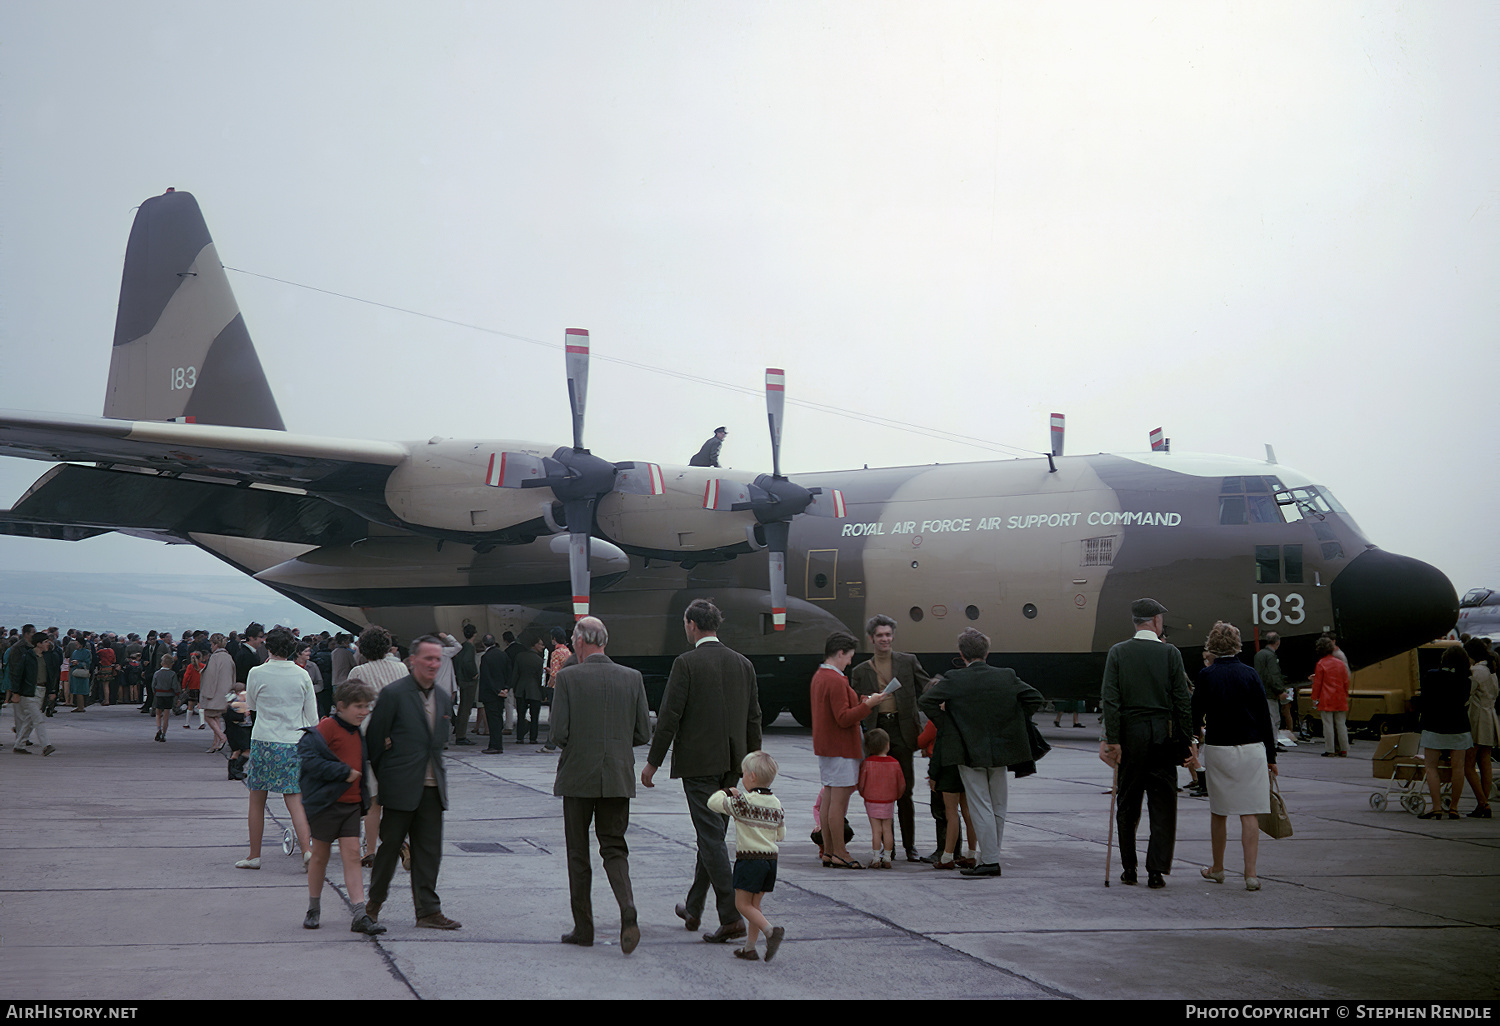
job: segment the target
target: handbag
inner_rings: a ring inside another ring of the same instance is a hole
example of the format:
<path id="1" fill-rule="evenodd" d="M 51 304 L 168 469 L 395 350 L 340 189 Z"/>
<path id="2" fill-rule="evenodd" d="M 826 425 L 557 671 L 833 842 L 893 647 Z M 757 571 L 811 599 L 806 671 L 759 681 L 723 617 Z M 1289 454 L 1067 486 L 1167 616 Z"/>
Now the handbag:
<path id="1" fill-rule="evenodd" d="M 1275 779 L 1270 782 L 1270 813 L 1258 814 L 1257 819 L 1260 830 L 1276 840 L 1292 836 L 1293 830 L 1286 808 Z"/>

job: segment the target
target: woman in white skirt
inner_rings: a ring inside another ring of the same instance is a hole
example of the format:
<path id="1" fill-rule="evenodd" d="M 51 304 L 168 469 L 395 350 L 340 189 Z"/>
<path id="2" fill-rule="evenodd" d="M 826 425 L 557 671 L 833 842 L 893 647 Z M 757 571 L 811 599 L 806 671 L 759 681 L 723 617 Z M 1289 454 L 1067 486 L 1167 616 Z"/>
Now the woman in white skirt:
<path id="1" fill-rule="evenodd" d="M 1204 762 L 1211 812 L 1212 866 L 1201 870 L 1203 878 L 1222 884 L 1225 876 L 1224 859 L 1227 843 L 1227 817 L 1239 816 L 1244 860 L 1244 877 L 1247 890 L 1261 889 L 1256 873 L 1259 831 L 1257 815 L 1270 812 L 1270 776 L 1276 775 L 1276 745 L 1265 710 L 1264 686 L 1254 669 L 1235 658 L 1242 649 L 1239 632 L 1232 624 L 1217 622 L 1205 642 L 1205 650 L 1215 661 L 1199 673 L 1192 701 L 1195 731 L 1206 729 L 1206 743 L 1200 750 Z"/>

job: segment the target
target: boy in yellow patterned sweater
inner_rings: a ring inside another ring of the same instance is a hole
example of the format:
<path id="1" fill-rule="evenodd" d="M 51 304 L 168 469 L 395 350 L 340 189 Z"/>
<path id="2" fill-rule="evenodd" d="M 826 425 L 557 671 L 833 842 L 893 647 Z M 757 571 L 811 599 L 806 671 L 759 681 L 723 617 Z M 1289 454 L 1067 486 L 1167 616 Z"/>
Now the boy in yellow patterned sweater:
<path id="1" fill-rule="evenodd" d="M 744 947 L 734 949 L 735 957 L 757 961 L 756 941 L 761 932 L 767 936 L 765 962 L 774 958 L 784 936 L 784 927 L 772 927 L 760 911 L 763 894 L 774 889 L 779 842 L 786 837 L 782 805 L 768 788 L 778 772 L 776 761 L 764 751 L 753 751 L 746 756 L 741 764 L 743 792 L 731 787 L 711 795 L 707 803 L 710 810 L 733 817 L 736 831 L 736 858 L 733 875 L 736 908 L 747 921 L 748 930 Z"/>

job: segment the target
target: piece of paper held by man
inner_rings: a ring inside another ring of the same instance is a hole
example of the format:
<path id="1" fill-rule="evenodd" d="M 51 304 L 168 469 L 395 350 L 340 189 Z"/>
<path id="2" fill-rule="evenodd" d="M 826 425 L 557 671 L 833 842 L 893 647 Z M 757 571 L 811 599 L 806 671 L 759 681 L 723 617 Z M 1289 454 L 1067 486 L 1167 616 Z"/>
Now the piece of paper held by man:
<path id="1" fill-rule="evenodd" d="M 890 695 L 902 686 L 902 682 L 894 677 L 881 693 L 884 695 Z"/>

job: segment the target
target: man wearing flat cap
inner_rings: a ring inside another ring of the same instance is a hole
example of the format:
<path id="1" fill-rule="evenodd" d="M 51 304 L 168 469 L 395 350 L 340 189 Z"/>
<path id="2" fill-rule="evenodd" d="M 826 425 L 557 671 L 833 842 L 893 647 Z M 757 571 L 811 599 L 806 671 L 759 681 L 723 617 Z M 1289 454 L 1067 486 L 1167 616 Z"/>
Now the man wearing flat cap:
<path id="1" fill-rule="evenodd" d="M 1176 810 L 1176 767 L 1197 757 L 1191 738 L 1191 700 L 1182 655 L 1176 647 L 1163 641 L 1165 607 L 1151 598 L 1141 598 L 1130 605 L 1136 635 L 1109 650 L 1101 692 L 1104 732 L 1100 758 L 1119 769 L 1117 815 L 1122 867 L 1121 883 L 1137 883 L 1137 855 L 1134 843 L 1144 795 L 1151 825 L 1146 862 L 1149 888 L 1165 887 L 1164 875 L 1169 875 L 1175 842 Z"/>
<path id="2" fill-rule="evenodd" d="M 720 467 L 718 457 L 723 441 L 727 434 L 727 429 L 722 426 L 716 428 L 712 437 L 705 441 L 700 449 L 689 461 L 689 465 L 697 467 Z"/>

